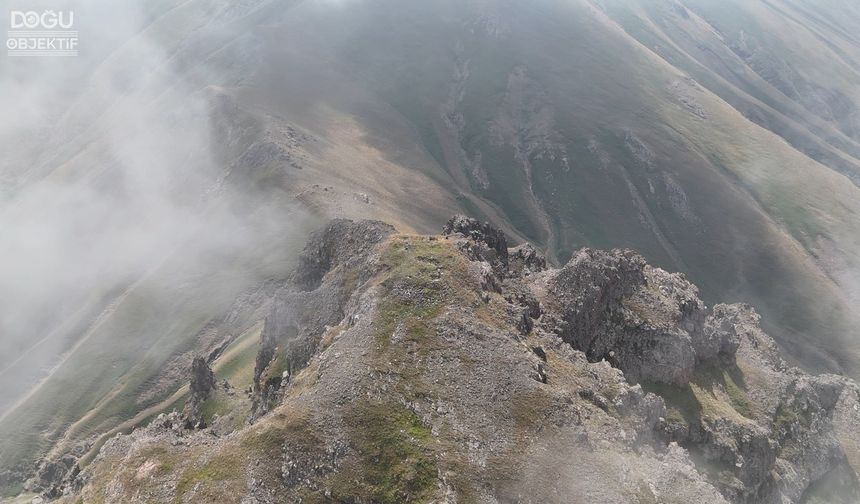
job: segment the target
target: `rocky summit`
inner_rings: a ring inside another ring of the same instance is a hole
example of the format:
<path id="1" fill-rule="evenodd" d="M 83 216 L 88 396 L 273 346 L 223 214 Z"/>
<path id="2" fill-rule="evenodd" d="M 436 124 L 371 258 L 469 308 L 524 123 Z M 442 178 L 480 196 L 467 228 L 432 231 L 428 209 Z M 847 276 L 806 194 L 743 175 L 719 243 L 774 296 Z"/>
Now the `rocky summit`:
<path id="1" fill-rule="evenodd" d="M 707 307 L 686 277 L 651 266 L 635 251 L 579 249 L 563 267 L 554 267 L 528 243 L 511 248 L 504 234 L 490 225 L 457 215 L 438 236 L 403 234 L 382 222 L 335 220 L 312 236 L 293 274 L 268 292 L 269 311 L 260 335 L 249 386 L 240 391 L 210 368 L 208 360 L 194 359 L 190 376 L 191 403 L 182 413 L 160 414 L 145 427 L 109 438 L 92 461 L 45 463 L 33 486 L 66 502 L 143 503 L 423 502 L 446 503 L 851 503 L 860 500 L 860 390 L 854 380 L 834 375 L 810 375 L 786 363 L 751 306 L 736 304 Z"/>

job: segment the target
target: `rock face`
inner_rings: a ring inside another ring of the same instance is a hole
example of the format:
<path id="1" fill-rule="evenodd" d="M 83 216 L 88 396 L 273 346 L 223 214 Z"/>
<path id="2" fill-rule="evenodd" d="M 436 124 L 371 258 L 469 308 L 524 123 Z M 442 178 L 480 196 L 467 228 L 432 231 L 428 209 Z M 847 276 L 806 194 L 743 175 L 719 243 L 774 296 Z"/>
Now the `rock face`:
<path id="1" fill-rule="evenodd" d="M 192 362 L 190 384 L 190 389 L 189 399 L 186 404 L 186 420 L 189 427 L 200 428 L 205 427 L 205 422 L 203 418 L 202 411 L 203 404 L 210 396 L 215 387 L 215 376 L 206 359 L 202 357 L 195 357 Z"/>
<path id="2" fill-rule="evenodd" d="M 80 469 L 77 463 L 77 458 L 71 455 L 67 455 L 57 460 L 46 460 L 39 463 L 34 477 L 27 481 L 26 487 L 31 490 L 41 493 L 46 499 L 54 499 L 68 492 L 76 490 L 74 480 L 79 473 Z"/>
<path id="3" fill-rule="evenodd" d="M 22 469 L 17 473 L 18 481 L 26 480 L 23 487 L 30 492 L 39 494 L 44 501 L 52 500 L 65 495 L 74 494 L 80 491 L 83 481 L 80 477 L 81 471 L 79 460 L 82 456 L 92 445 L 88 442 L 82 442 L 74 445 L 69 452 L 57 457 L 48 457 L 38 462 L 30 473 L 28 478 L 22 477 L 26 472 Z"/>
<path id="4" fill-rule="evenodd" d="M 547 268 L 547 262 L 544 256 L 537 251 L 531 244 L 525 243 L 509 250 L 509 265 L 510 273 L 515 276 L 527 276 L 533 273 L 539 273 Z"/>
<path id="5" fill-rule="evenodd" d="M 489 263 L 497 271 L 506 272 L 508 268 L 509 253 L 507 246 L 507 240 L 503 232 L 486 222 L 482 224 L 475 219 L 460 215 L 456 215 L 447 222 L 443 229 L 443 235 L 449 236 L 455 234 L 469 239 L 461 242 L 462 250 L 471 258 Z"/>
<path id="6" fill-rule="evenodd" d="M 657 382 L 682 386 L 690 381 L 696 365 L 722 356 L 731 361 L 737 346 L 737 335 L 730 330 L 731 322 L 718 311 L 708 315 L 695 287 L 680 274 L 671 274 L 646 264 L 642 257 L 631 251 L 601 251 L 582 249 L 548 282 L 566 325 L 557 330 L 562 338 L 594 361 L 605 359 L 622 369 L 629 381 Z"/>
<path id="7" fill-rule="evenodd" d="M 730 357 L 735 355 L 741 341 L 741 334 L 746 330 L 758 327 L 759 320 L 758 316 L 751 307 L 743 305 L 731 305 L 719 304 L 714 306 L 712 312 L 707 318 L 703 328 L 702 337 L 696 339 L 696 352 L 701 361 L 720 356 Z"/>
<path id="8" fill-rule="evenodd" d="M 277 291 L 264 325 L 254 371 L 253 405 L 248 424 L 221 438 L 215 430 L 187 431 L 163 414 L 149 427 L 111 440 L 80 476 L 82 501 L 129 502 L 447 502 L 766 503 L 857 503 L 860 489 L 855 467 L 860 467 L 860 392 L 855 382 L 839 376 L 811 376 L 786 364 L 749 305 L 718 305 L 709 310 L 685 276 L 650 267 L 635 251 L 581 249 L 562 268 L 551 268 L 534 248 L 524 245 L 508 250 L 503 233 L 489 225 L 458 216 L 447 224 L 444 237 L 400 235 L 383 223 L 336 221 L 310 239 L 294 276 Z M 208 384 L 207 374 L 201 370 L 196 382 Z"/>
<path id="9" fill-rule="evenodd" d="M 277 292 L 270 312 L 266 319 L 261 339 L 261 348 L 256 358 L 253 386 L 253 408 L 251 419 L 255 420 L 278 404 L 285 386 L 294 374 L 304 367 L 315 351 L 327 327 L 337 325 L 343 318 L 345 305 L 356 286 L 366 281 L 374 271 L 363 267 L 376 246 L 394 232 L 394 228 L 381 222 L 365 221 L 357 223 L 345 220 L 334 220 L 324 229 L 312 235 L 299 260 L 299 265 L 289 281 Z"/>
<path id="10" fill-rule="evenodd" d="M 300 263 L 293 276 L 292 281 L 295 287 L 309 292 L 319 287 L 324 276 L 329 272 L 341 266 L 355 270 L 367 257 L 376 245 L 394 232 L 394 227 L 378 221 L 367 221 L 355 222 L 343 219 L 338 219 L 332 221 L 325 229 L 312 234 L 300 258 Z"/>

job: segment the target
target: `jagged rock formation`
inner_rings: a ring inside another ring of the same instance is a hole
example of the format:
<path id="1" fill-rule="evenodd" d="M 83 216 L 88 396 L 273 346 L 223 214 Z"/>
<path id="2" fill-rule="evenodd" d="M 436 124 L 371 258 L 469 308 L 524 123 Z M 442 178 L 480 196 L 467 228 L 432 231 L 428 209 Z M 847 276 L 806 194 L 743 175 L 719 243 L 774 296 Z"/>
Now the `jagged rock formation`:
<path id="1" fill-rule="evenodd" d="M 315 351 L 326 327 L 335 325 L 342 320 L 344 307 L 356 286 L 365 281 L 374 272 L 363 268 L 375 246 L 391 234 L 395 228 L 379 222 L 363 222 L 356 224 L 346 220 L 334 220 L 323 230 L 312 235 L 300 258 L 299 265 L 289 281 L 277 293 L 270 313 L 266 319 L 261 341 L 261 348 L 256 359 L 254 373 L 252 421 L 257 419 L 278 404 L 285 386 L 293 375 L 304 367 Z"/>
<path id="2" fill-rule="evenodd" d="M 26 486 L 29 490 L 41 493 L 46 499 L 54 499 L 61 496 L 65 493 L 72 492 L 78 489 L 74 482 L 74 480 L 80 472 L 76 457 L 72 455 L 67 455 L 57 460 L 46 460 L 39 463 L 36 469 L 35 476 L 26 482 Z"/>
<path id="3" fill-rule="evenodd" d="M 202 408 L 205 402 L 211 395 L 216 385 L 214 373 L 205 358 L 201 357 L 195 357 L 192 362 L 190 384 L 190 393 L 189 398 L 186 404 L 186 421 L 189 428 L 201 428 L 205 427 L 205 421 L 202 412 Z"/>
<path id="4" fill-rule="evenodd" d="M 566 325 L 558 330 L 563 339 L 595 361 L 606 359 L 623 371 L 632 382 L 649 381 L 683 385 L 690 381 L 696 365 L 722 355 L 731 360 L 737 347 L 736 336 L 720 328 L 724 323 L 718 312 L 710 316 L 706 327 L 706 312 L 696 287 L 679 274 L 673 274 L 648 266 L 642 257 L 631 251 L 602 251 L 582 249 L 550 280 L 549 285 Z"/>
<path id="5" fill-rule="evenodd" d="M 471 239 L 460 243 L 461 249 L 472 259 L 487 262 L 498 272 L 506 272 L 508 268 L 509 255 L 506 238 L 503 232 L 487 223 L 482 224 L 477 220 L 460 215 L 456 215 L 447 222 L 443 229 L 443 235 L 459 234 Z"/>
<path id="6" fill-rule="evenodd" d="M 855 467 L 860 466 L 860 395 L 854 381 L 836 376 L 811 376 L 786 364 L 749 305 L 718 305 L 709 310 L 699 298 L 695 287 L 682 276 L 651 267 L 633 251 L 579 250 L 563 268 L 549 268 L 534 248 L 507 249 L 505 236 L 488 225 L 458 216 L 446 226 L 444 237 L 401 235 L 383 223 L 336 221 L 311 239 L 294 277 L 278 291 L 264 329 L 254 375 L 253 424 L 222 436 L 184 430 L 166 415 L 148 427 L 111 440 L 81 475 L 83 500 L 114 502 L 479 502 L 724 503 L 855 502 L 860 494 Z"/>
<path id="7" fill-rule="evenodd" d="M 23 467 L 15 476 L 19 477 L 18 481 L 24 481 L 24 487 L 27 491 L 41 495 L 45 499 L 50 500 L 69 494 L 73 494 L 81 490 L 82 480 L 79 476 L 82 468 L 79 463 L 79 458 L 91 447 L 88 442 L 76 443 L 69 452 L 57 457 L 40 460 L 31 471 L 25 472 Z M 25 474 L 30 476 L 21 477 Z"/>
<path id="8" fill-rule="evenodd" d="M 533 273 L 538 273 L 546 269 L 547 265 L 546 258 L 537 251 L 531 244 L 526 243 L 510 249 L 509 256 L 509 271 L 514 276 L 527 276 Z"/>

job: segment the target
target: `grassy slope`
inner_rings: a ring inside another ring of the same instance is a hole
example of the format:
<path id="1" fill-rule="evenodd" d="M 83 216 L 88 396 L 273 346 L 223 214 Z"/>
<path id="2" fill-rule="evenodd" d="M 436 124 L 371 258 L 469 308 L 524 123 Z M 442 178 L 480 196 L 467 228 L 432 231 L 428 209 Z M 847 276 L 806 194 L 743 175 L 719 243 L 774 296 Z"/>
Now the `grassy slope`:
<path id="1" fill-rule="evenodd" d="M 714 3 L 691 1 L 681 14 L 662 2 L 645 2 L 650 8 L 633 9 L 630 3 L 611 3 L 610 14 L 621 23 L 630 35 L 697 79 L 702 84 L 754 121 L 761 123 L 786 139 L 791 145 L 827 166 L 855 180 L 860 163 L 857 138 L 849 137 L 855 132 L 840 121 L 840 114 L 852 114 L 857 105 L 850 103 L 836 105 L 838 95 L 857 96 L 857 63 L 860 59 L 860 45 L 857 40 L 845 40 L 846 34 L 833 26 L 829 32 L 817 21 L 816 13 L 827 14 L 830 10 L 794 9 L 775 1 L 770 7 L 735 1 L 729 7 L 715 8 Z M 785 225 L 786 229 L 812 253 L 816 252 L 815 236 L 819 234 L 842 242 L 851 265 L 856 266 L 855 230 L 841 228 L 853 222 L 852 207 L 841 202 L 853 198 L 853 191 L 839 187 L 846 182 L 838 177 L 826 176 L 829 185 L 810 190 L 806 184 L 818 180 L 809 174 L 822 171 L 805 163 L 802 171 L 790 166 L 762 173 L 761 168 L 748 162 L 727 165 L 735 172 L 747 171 L 751 187 L 770 212 Z M 775 27 L 783 22 L 792 28 L 792 37 L 786 37 Z M 779 71 L 765 65 L 769 59 Z M 761 165 L 766 166 L 769 156 L 764 156 Z M 834 114 L 833 106 L 841 110 Z"/>

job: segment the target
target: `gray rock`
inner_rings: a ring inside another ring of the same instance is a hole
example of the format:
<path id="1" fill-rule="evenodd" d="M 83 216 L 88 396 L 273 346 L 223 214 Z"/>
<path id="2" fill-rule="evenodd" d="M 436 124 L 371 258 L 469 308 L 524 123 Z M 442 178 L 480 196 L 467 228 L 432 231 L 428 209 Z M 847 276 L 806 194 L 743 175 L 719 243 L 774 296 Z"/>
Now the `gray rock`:
<path id="1" fill-rule="evenodd" d="M 753 309 L 747 305 L 733 305 L 719 304 L 714 306 L 712 313 L 706 319 L 701 338 L 697 338 L 696 352 L 699 360 L 705 360 L 721 356 L 733 358 L 740 344 L 741 335 L 750 330 L 752 326 L 758 327 L 759 318 Z"/>
<path id="2" fill-rule="evenodd" d="M 621 369 L 630 381 L 655 381 L 683 385 L 689 381 L 695 364 L 695 352 L 693 341 L 704 317 L 701 303 L 696 296 L 695 288 L 678 275 L 672 275 L 646 266 L 644 258 L 630 251 L 600 251 L 582 248 L 550 281 L 550 288 L 560 306 L 565 324 L 559 335 L 575 348 L 583 351 L 591 361 L 607 360 Z"/>
<path id="3" fill-rule="evenodd" d="M 372 248 L 394 232 L 394 227 L 381 222 L 365 220 L 356 222 L 344 219 L 335 219 L 325 228 L 312 234 L 300 257 L 299 264 L 291 280 L 296 286 L 305 290 L 312 290 L 318 286 L 326 273 L 343 264 L 357 264 L 369 253 Z"/>
<path id="4" fill-rule="evenodd" d="M 312 234 L 301 255 L 299 263 L 291 279 L 276 294 L 262 331 L 260 349 L 256 357 L 253 384 L 251 421 L 256 421 L 278 404 L 291 377 L 305 366 L 314 353 L 327 326 L 337 325 L 344 317 L 344 309 L 354 289 L 375 273 L 375 269 L 366 267 L 376 247 L 395 231 L 392 226 L 376 221 L 354 221 L 339 219 L 333 221 L 323 229 Z"/>
<path id="5" fill-rule="evenodd" d="M 509 249 L 508 254 L 510 275 L 521 277 L 541 272 L 547 269 L 547 262 L 545 257 L 540 253 L 529 243 L 525 243 L 516 247 Z"/>
<path id="6" fill-rule="evenodd" d="M 475 219 L 460 215 L 455 215 L 446 224 L 443 229 L 443 236 L 458 235 L 468 240 L 463 241 L 461 249 L 473 260 L 487 261 L 498 273 L 507 273 L 509 259 L 508 255 L 507 240 L 502 231 L 486 222 L 482 224 Z"/>
<path id="7" fill-rule="evenodd" d="M 205 421 L 202 414 L 202 409 L 205 402 L 211 395 L 215 387 L 215 376 L 206 359 L 198 356 L 194 358 L 192 362 L 190 382 L 190 393 L 189 398 L 186 404 L 186 424 L 188 428 L 205 428 Z"/>

